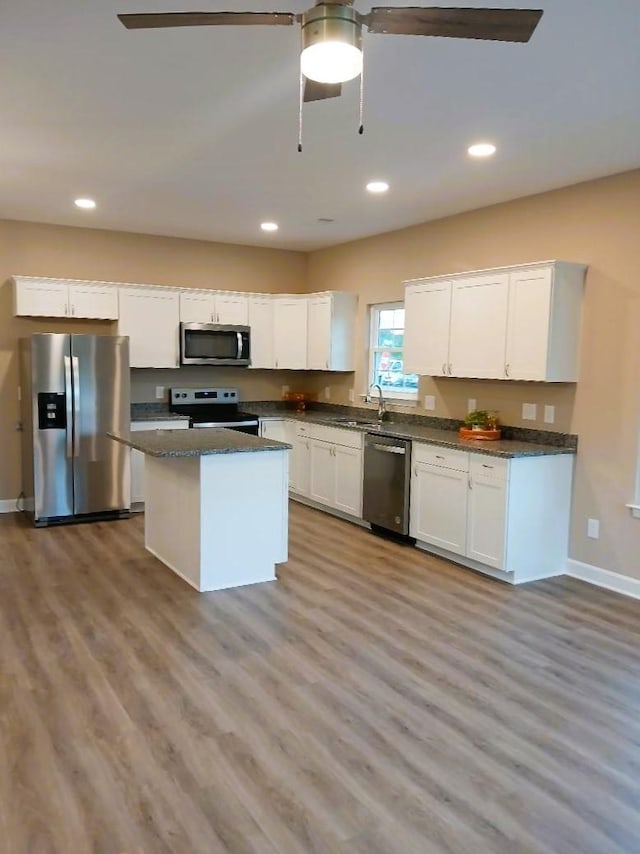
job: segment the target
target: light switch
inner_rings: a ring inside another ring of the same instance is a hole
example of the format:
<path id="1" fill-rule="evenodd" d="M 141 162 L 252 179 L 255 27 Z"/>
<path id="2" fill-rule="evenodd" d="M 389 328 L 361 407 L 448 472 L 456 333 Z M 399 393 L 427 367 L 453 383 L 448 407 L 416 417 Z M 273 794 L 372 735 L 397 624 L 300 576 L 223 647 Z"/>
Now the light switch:
<path id="1" fill-rule="evenodd" d="M 431 411 L 435 410 L 436 406 L 435 397 L 434 395 L 425 395 L 424 400 L 424 409 Z"/>
<path id="2" fill-rule="evenodd" d="M 477 400 L 470 397 L 467 401 L 467 412 L 469 413 L 477 410 Z"/>
<path id="3" fill-rule="evenodd" d="M 287 385 L 282 385 L 281 388 L 281 392 L 283 398 L 289 391 L 289 386 Z"/>
<path id="4" fill-rule="evenodd" d="M 545 405 L 544 410 L 544 422 L 548 424 L 553 424 L 555 420 L 555 406 L 551 405 Z"/>
<path id="5" fill-rule="evenodd" d="M 537 405 L 532 403 L 524 403 L 522 407 L 522 420 L 528 420 L 535 421 L 537 417 Z"/>
<path id="6" fill-rule="evenodd" d="M 587 521 L 587 537 L 594 539 L 599 539 L 599 527 L 600 523 L 598 519 L 589 518 Z"/>

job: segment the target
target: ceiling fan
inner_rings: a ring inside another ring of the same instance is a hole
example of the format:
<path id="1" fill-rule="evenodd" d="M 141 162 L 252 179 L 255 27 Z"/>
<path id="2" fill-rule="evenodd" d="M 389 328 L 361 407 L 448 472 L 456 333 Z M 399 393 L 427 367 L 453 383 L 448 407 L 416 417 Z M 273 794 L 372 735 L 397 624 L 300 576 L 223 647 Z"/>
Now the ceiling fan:
<path id="1" fill-rule="evenodd" d="M 352 7 L 353 0 L 330 2 L 320 0 L 317 4 L 302 14 L 283 12 L 191 12 L 118 14 L 118 18 L 127 29 L 167 28 L 197 26 L 255 25 L 288 26 L 299 23 L 302 29 L 301 71 L 305 78 L 304 101 L 308 102 L 340 96 L 342 83 L 359 76 L 362 70 L 362 29 L 364 25 L 371 33 L 430 36 L 490 40 L 509 42 L 528 42 L 542 15 L 543 10 L 421 7 L 375 7 L 363 15 Z"/>

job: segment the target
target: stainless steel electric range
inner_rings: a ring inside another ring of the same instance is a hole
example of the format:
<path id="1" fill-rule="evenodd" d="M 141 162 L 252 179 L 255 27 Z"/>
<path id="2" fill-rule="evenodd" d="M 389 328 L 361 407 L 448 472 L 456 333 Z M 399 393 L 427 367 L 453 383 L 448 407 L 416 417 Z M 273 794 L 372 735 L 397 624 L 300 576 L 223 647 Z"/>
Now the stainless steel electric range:
<path id="1" fill-rule="evenodd" d="M 234 388 L 171 388 L 169 399 L 169 408 L 172 413 L 188 416 L 190 420 L 190 428 L 205 428 L 210 427 L 227 428 L 254 435 L 259 435 L 259 420 L 258 416 L 239 410 L 239 391 Z"/>

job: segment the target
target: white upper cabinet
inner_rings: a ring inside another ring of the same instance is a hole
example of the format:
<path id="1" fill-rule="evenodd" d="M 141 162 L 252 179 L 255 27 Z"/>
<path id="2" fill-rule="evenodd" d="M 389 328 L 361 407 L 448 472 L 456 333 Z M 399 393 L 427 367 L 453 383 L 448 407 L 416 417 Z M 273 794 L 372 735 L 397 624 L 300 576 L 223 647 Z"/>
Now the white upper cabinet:
<path id="1" fill-rule="evenodd" d="M 458 377 L 491 378 L 504 378 L 509 279 L 508 274 L 500 273 L 453 280 L 450 333 L 448 375 Z"/>
<path id="2" fill-rule="evenodd" d="M 357 297 L 353 294 L 333 292 L 311 295 L 308 299 L 308 329 L 307 368 L 313 370 L 348 371 L 354 370 L 354 335 L 357 305 Z"/>
<path id="3" fill-rule="evenodd" d="M 275 298 L 274 303 L 274 359 L 275 367 L 281 369 L 307 369 L 307 361 L 308 318 L 306 297 L 291 297 L 287 298 Z"/>
<path id="4" fill-rule="evenodd" d="M 445 280 L 408 285 L 405 292 L 405 327 L 404 350 L 404 369 L 406 373 L 435 376 L 448 374 L 449 352 L 449 338 L 452 282 Z"/>
<path id="5" fill-rule="evenodd" d="M 101 319 L 114 320 L 118 318 L 118 290 L 116 286 L 109 283 L 75 280 L 54 279 L 14 276 L 14 314 L 18 316 L 70 317 L 85 319 Z"/>
<path id="6" fill-rule="evenodd" d="M 215 323 L 215 292 L 206 290 L 198 290 L 194 289 L 187 291 L 181 291 L 179 297 L 179 313 L 181 322 L 192 323 Z"/>
<path id="7" fill-rule="evenodd" d="M 274 322 L 273 299 L 268 295 L 251 295 L 249 299 L 249 321 L 250 331 L 251 367 L 265 369 L 274 368 Z"/>
<path id="8" fill-rule="evenodd" d="M 196 323 L 216 323 L 234 325 L 248 325 L 248 296 L 241 294 L 191 289 L 180 292 L 180 321 Z"/>
<path id="9" fill-rule="evenodd" d="M 118 325 L 118 333 L 130 337 L 130 367 L 171 368 L 179 367 L 179 356 L 178 330 L 179 326 L 179 291 L 164 287 L 152 288 L 121 287 L 119 294 L 120 315 Z"/>
<path id="10" fill-rule="evenodd" d="M 555 382 L 576 382 L 578 377 L 581 312 L 585 270 L 583 265 L 553 261 L 408 282 L 405 291 L 406 320 L 404 349 L 406 370 L 425 375 Z"/>
<path id="11" fill-rule="evenodd" d="M 216 322 L 221 324 L 240 325 L 248 325 L 249 317 L 249 300 L 247 295 L 235 293 L 222 293 L 218 292 L 215 297 L 215 304 Z"/>

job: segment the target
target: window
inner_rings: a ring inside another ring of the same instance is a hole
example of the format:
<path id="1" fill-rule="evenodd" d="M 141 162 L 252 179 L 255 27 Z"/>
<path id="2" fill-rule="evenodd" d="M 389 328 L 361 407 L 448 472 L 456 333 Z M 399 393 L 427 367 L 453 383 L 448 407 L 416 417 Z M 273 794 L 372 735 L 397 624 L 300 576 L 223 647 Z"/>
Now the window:
<path id="1" fill-rule="evenodd" d="M 405 311 L 402 301 L 372 306 L 370 324 L 371 329 L 369 375 L 371 385 L 379 383 L 385 397 L 406 400 L 417 400 L 419 375 L 404 373 L 404 362 L 403 355 Z"/>

